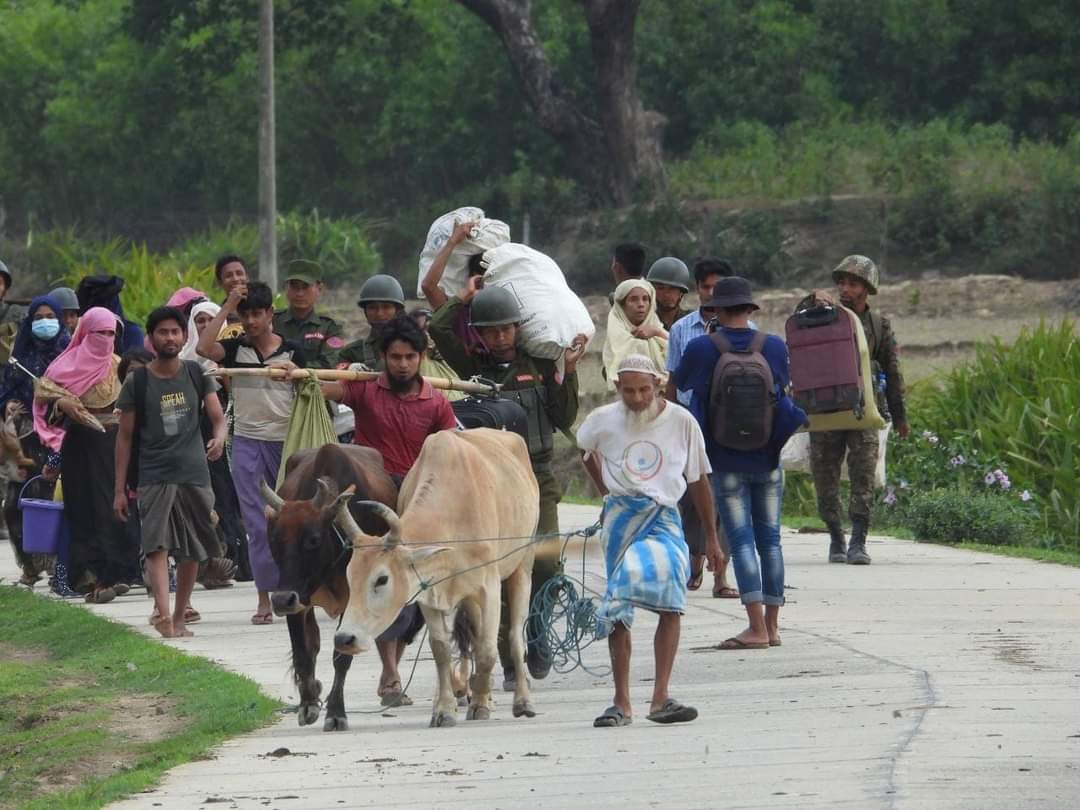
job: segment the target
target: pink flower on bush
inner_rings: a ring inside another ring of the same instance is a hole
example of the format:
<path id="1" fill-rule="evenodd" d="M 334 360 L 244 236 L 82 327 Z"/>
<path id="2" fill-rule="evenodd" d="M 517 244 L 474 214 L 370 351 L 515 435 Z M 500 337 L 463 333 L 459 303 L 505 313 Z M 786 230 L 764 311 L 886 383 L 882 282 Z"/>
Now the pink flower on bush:
<path id="1" fill-rule="evenodd" d="M 894 505 L 897 501 L 897 496 L 894 487 L 889 487 L 886 494 L 883 499 L 884 503 L 890 506 Z"/>
<path id="2" fill-rule="evenodd" d="M 990 486 L 994 485 L 996 482 L 996 478 L 992 472 L 988 472 L 984 477 L 984 481 L 985 485 Z"/>
<path id="3" fill-rule="evenodd" d="M 950 463 L 953 467 L 957 467 L 962 466 L 966 463 L 966 458 L 962 455 L 958 455 L 950 459 Z"/>
<path id="4" fill-rule="evenodd" d="M 992 472 L 996 481 L 1000 485 L 1003 490 L 1007 490 L 1011 488 L 1011 482 L 1006 474 L 1001 469 L 997 469 Z"/>
<path id="5" fill-rule="evenodd" d="M 1033 496 L 1031 492 L 1027 490 L 1023 490 L 1019 496 L 1022 501 L 1027 502 L 1031 500 Z"/>

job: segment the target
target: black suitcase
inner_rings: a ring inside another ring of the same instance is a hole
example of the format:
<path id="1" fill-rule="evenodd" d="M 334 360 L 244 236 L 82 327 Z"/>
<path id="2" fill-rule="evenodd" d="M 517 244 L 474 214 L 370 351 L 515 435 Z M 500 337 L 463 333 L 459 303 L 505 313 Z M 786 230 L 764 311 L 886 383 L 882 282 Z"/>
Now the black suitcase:
<path id="1" fill-rule="evenodd" d="M 469 396 L 453 402 L 452 407 L 459 422 L 465 429 L 482 428 L 504 429 L 517 433 L 527 441 L 528 421 L 527 413 L 521 405 L 511 399 L 500 397 L 487 397 Z"/>

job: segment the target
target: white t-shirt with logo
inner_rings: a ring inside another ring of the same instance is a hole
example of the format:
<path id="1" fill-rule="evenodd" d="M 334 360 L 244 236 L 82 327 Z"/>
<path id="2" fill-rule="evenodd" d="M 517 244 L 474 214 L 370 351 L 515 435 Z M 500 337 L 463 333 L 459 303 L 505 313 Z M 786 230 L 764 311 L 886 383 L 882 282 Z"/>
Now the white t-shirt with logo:
<path id="1" fill-rule="evenodd" d="M 577 430 L 577 441 L 580 449 L 599 458 L 605 486 L 614 495 L 646 496 L 665 506 L 675 506 L 686 491 L 687 483 L 693 483 L 711 472 L 700 427 L 687 409 L 668 402 L 658 417 L 641 428 L 633 428 L 626 418 L 627 409 L 621 400 L 595 409 Z"/>

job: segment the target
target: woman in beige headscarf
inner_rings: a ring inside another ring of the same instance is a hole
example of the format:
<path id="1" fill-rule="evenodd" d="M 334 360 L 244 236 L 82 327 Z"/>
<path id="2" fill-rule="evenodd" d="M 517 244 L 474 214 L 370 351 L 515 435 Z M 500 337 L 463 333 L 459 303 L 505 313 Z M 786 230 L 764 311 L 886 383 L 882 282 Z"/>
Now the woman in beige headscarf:
<path id="1" fill-rule="evenodd" d="M 655 291 L 648 281 L 641 279 L 629 279 L 619 284 L 614 293 L 614 302 L 607 321 L 607 332 L 603 352 L 603 360 L 608 389 L 614 390 L 618 364 L 627 354 L 636 353 L 649 357 L 658 369 L 666 369 L 666 358 L 668 333 L 664 328 L 656 312 Z"/>

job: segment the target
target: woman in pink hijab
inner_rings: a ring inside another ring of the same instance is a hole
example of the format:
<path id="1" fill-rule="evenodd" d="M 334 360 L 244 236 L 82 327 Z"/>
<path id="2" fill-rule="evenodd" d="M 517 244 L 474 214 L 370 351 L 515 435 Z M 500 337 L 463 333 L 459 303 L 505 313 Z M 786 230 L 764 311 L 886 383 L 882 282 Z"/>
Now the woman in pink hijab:
<path id="1" fill-rule="evenodd" d="M 117 420 L 112 411 L 121 387 L 117 375 L 118 358 L 113 354 L 117 331 L 123 328 L 117 317 L 107 309 L 95 306 L 83 315 L 70 344 L 49 366 L 35 386 L 34 427 L 43 443 L 52 451 L 45 474 L 61 473 L 64 483 L 64 507 L 70 534 L 69 558 L 57 565 L 57 589 L 68 587 L 87 594 L 87 601 L 106 602 L 128 589 L 128 583 L 137 579 L 138 550 L 128 544 L 124 525 L 116 519 L 112 509 L 115 476 L 114 459 Z"/>

